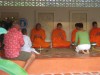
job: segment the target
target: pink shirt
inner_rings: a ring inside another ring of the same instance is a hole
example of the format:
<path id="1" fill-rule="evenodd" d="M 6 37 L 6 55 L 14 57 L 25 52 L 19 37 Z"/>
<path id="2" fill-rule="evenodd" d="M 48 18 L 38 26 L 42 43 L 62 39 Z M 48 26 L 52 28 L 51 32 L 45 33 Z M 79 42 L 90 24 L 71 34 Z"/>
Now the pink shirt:
<path id="1" fill-rule="evenodd" d="M 23 36 L 22 33 L 15 28 L 11 28 L 10 31 L 9 29 L 7 34 L 5 34 L 4 39 L 4 44 L 5 44 L 4 48 L 5 52 L 5 56 L 8 58 L 14 58 L 19 56 L 19 53 L 21 48 L 24 44 Z"/>

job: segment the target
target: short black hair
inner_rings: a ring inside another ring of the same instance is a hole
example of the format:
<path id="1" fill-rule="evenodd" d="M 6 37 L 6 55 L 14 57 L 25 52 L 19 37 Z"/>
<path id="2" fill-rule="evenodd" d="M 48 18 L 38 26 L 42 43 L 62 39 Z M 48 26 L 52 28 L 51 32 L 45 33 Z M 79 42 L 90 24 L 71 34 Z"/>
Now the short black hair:
<path id="1" fill-rule="evenodd" d="M 61 22 L 60 24 L 59 22 L 57 25 L 58 28 L 58 26 L 62 26 Z"/>
<path id="2" fill-rule="evenodd" d="M 38 25 L 42 26 L 41 25 L 40 23 L 36 23 L 36 29 Z"/>
<path id="3" fill-rule="evenodd" d="M 78 27 L 78 23 L 75 23 L 75 27 Z"/>
<path id="4" fill-rule="evenodd" d="M 77 23 L 77 25 L 79 28 L 83 28 L 83 23 Z"/>
<path id="5" fill-rule="evenodd" d="M 93 21 L 92 23 L 92 27 L 93 26 L 98 23 L 95 21 Z"/>
<path id="6" fill-rule="evenodd" d="M 27 29 L 25 28 L 22 29 L 22 34 L 26 34 L 27 33 Z"/>

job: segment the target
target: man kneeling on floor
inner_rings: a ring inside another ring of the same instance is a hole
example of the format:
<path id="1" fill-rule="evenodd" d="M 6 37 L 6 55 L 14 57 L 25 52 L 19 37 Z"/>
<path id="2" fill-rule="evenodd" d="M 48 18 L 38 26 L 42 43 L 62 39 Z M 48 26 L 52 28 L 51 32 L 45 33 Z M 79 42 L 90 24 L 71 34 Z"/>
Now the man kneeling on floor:
<path id="1" fill-rule="evenodd" d="M 30 52 L 21 51 L 21 48 L 24 44 L 23 36 L 20 29 L 20 23 L 18 21 L 14 21 L 12 26 L 13 27 L 9 29 L 8 32 L 4 37 L 4 46 L 5 44 L 4 48 L 5 52 L 5 56 L 7 59 L 18 60 L 26 61 L 24 68 L 26 70 L 35 58 L 35 54 L 29 53 Z"/>

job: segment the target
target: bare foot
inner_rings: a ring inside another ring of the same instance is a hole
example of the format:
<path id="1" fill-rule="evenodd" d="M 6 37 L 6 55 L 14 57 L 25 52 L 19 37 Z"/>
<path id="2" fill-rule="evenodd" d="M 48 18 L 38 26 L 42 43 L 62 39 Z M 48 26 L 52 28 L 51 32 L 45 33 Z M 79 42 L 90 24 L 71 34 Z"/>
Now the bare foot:
<path id="1" fill-rule="evenodd" d="M 89 54 L 90 53 L 89 50 L 83 50 L 81 51 L 85 54 Z"/>

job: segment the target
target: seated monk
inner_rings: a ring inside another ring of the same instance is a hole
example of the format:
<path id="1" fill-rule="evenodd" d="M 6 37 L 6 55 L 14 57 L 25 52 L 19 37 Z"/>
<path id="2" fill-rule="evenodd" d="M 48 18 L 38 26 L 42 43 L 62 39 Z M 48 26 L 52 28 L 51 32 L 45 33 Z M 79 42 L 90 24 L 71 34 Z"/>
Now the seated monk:
<path id="1" fill-rule="evenodd" d="M 97 29 L 96 39 L 96 43 L 99 48 L 100 46 L 100 28 Z"/>
<path id="2" fill-rule="evenodd" d="M 31 39 L 33 46 L 31 47 L 37 48 L 41 48 L 39 47 L 46 48 L 50 47 L 50 44 L 47 42 L 45 42 L 46 34 L 45 36 L 45 31 L 41 28 L 41 24 L 39 23 L 37 23 L 35 28 L 32 29 L 31 34 Z"/>
<path id="3" fill-rule="evenodd" d="M 57 26 L 57 28 L 53 30 L 52 35 L 52 47 L 56 48 L 63 47 L 70 47 L 70 42 L 66 41 L 66 36 L 65 32 L 62 28 L 62 24 L 60 23 L 58 23 Z"/>
<path id="4" fill-rule="evenodd" d="M 92 28 L 90 32 L 90 42 L 93 43 L 95 42 L 97 45 L 98 46 L 100 46 L 100 28 L 97 27 L 97 22 L 95 20 L 92 24 Z"/>
<path id="5" fill-rule="evenodd" d="M 75 28 L 72 32 L 71 37 L 71 42 L 74 43 L 75 41 L 76 33 L 78 30 L 77 23 L 75 24 Z"/>

